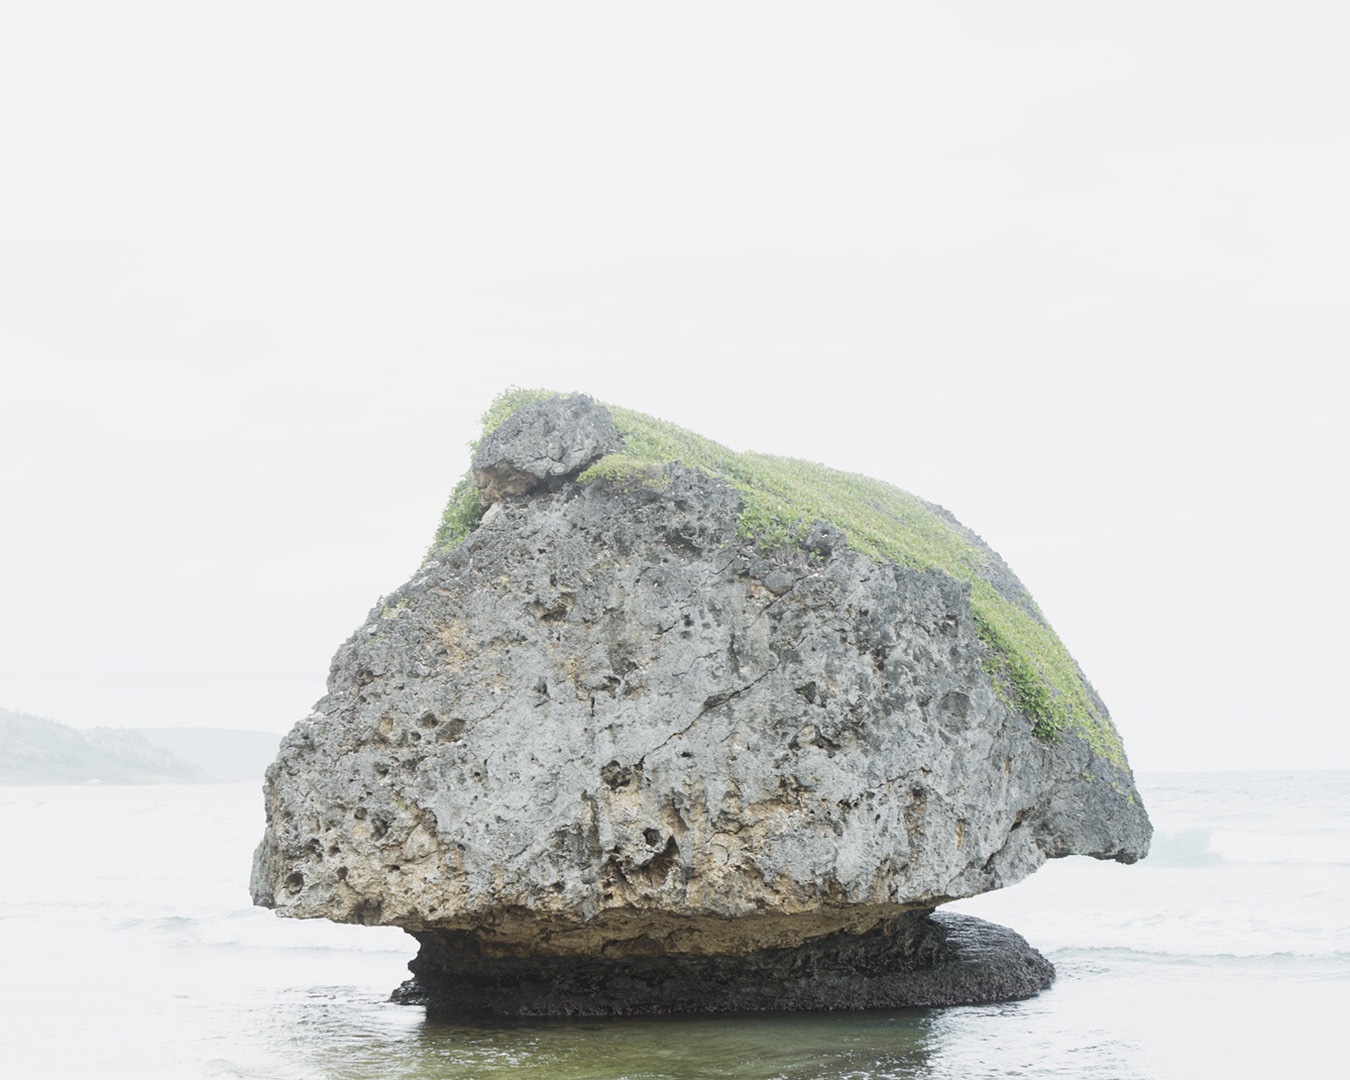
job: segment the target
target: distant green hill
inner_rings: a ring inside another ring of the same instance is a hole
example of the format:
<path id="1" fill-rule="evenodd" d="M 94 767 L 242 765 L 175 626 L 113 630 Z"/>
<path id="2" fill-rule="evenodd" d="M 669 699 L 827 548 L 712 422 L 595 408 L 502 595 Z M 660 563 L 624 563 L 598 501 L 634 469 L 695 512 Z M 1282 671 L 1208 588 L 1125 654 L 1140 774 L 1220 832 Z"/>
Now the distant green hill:
<path id="1" fill-rule="evenodd" d="M 129 729 L 97 728 L 82 731 L 47 719 L 0 709 L 0 785 L 29 786 L 97 783 L 108 784 L 212 783 L 216 777 Z"/>
<path id="2" fill-rule="evenodd" d="M 83 731 L 51 720 L 0 708 L 0 786 L 35 786 L 81 784 L 166 784 L 228 782 L 262 782 L 266 767 L 276 757 L 280 736 L 271 733 L 214 728 L 95 728 Z"/>
<path id="3" fill-rule="evenodd" d="M 180 759 L 204 769 L 217 779 L 227 782 L 263 782 L 265 768 L 276 758 L 281 736 L 273 733 L 217 728 L 180 727 L 176 728 L 140 728 L 134 730 L 156 745 L 167 749 Z"/>

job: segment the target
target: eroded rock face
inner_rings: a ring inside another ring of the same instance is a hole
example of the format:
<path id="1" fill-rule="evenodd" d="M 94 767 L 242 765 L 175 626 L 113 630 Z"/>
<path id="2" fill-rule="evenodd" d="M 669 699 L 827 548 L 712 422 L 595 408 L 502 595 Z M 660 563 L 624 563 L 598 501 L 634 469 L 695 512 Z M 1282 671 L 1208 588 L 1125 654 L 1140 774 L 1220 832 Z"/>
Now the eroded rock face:
<path id="1" fill-rule="evenodd" d="M 965 1005 L 1030 997 L 1053 982 L 1054 967 L 1013 931 L 967 915 L 911 912 L 889 919 L 862 935 L 836 933 L 789 948 L 756 950 L 746 954 L 681 954 L 674 956 L 484 958 L 472 936 L 456 932 L 420 934 L 422 949 L 410 967 L 416 977 L 394 993 L 397 1000 L 449 1007 L 457 1011 L 530 1016 L 645 1015 L 684 1012 L 808 1011 Z"/>
<path id="2" fill-rule="evenodd" d="M 673 466 L 664 487 L 575 484 L 571 478 L 618 442 L 603 406 L 575 398 L 523 408 L 481 447 L 474 466 L 490 509 L 474 533 L 382 602 L 334 658 L 327 695 L 286 738 L 266 783 L 268 826 L 253 869 L 254 900 L 285 915 L 404 927 L 424 941 L 423 967 L 445 973 L 459 954 L 481 959 L 738 956 L 794 948 L 832 934 L 872 934 L 905 914 L 1020 881 L 1047 858 L 1076 853 L 1131 862 L 1146 852 L 1151 830 L 1130 776 L 1069 732 L 1047 743 L 995 691 L 972 620 L 968 586 L 938 571 L 918 572 L 872 562 L 826 526 L 817 529 L 816 557 L 763 558 L 736 537 L 740 495 L 722 482 Z"/>

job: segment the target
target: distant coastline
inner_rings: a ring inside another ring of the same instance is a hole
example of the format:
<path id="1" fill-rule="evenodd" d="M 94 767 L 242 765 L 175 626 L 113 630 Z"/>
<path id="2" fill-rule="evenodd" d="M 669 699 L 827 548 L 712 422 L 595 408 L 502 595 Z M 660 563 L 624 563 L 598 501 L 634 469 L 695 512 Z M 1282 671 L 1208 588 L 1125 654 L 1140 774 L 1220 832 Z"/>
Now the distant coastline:
<path id="1" fill-rule="evenodd" d="M 109 728 L 77 729 L 53 720 L 0 708 L 0 786 L 121 785 L 262 782 L 264 771 L 276 753 L 279 736 L 265 732 L 212 728 Z"/>

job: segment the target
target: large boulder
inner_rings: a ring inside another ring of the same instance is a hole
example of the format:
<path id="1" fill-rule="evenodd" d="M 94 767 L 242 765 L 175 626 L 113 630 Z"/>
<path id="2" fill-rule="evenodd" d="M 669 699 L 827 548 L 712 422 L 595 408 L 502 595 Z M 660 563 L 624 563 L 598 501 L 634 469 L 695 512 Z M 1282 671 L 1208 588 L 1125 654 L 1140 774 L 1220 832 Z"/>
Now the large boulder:
<path id="1" fill-rule="evenodd" d="M 474 458 L 477 504 L 406 585 L 383 600 L 334 658 L 326 695 L 286 738 L 266 780 L 267 828 L 253 867 L 253 899 L 283 915 L 404 927 L 421 941 L 416 992 L 525 1012 L 914 1004 L 1020 996 L 1046 984 L 1049 966 L 1018 958 L 1023 984 L 991 975 L 982 993 L 926 992 L 914 972 L 945 967 L 972 987 L 970 954 L 993 955 L 973 928 L 927 917 L 939 904 L 1019 882 L 1049 858 L 1078 853 L 1130 863 L 1146 853 L 1151 829 L 1107 711 L 1000 557 L 943 511 L 879 483 L 779 459 L 738 455 L 667 425 L 575 396 L 528 401 L 483 440 Z M 762 992 L 766 969 L 797 972 L 778 995 Z M 716 996 L 708 986 L 761 988 Z"/>

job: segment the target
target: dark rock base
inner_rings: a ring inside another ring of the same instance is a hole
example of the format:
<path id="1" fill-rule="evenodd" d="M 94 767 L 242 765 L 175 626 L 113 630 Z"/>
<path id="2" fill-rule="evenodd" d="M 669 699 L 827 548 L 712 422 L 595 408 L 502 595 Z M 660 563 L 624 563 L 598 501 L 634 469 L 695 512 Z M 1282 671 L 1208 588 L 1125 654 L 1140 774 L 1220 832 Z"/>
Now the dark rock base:
<path id="1" fill-rule="evenodd" d="M 794 949 L 765 950 L 738 956 L 648 956 L 617 959 L 567 957 L 481 958 L 467 934 L 427 932 L 416 934 L 422 947 L 409 967 L 415 976 L 393 993 L 396 1000 L 467 1014 L 534 1016 L 582 1016 L 900 1008 L 981 1004 L 1026 998 L 1051 985 L 1055 968 L 1014 931 L 973 917 L 944 913 L 912 913 L 864 935 L 835 934 Z"/>

